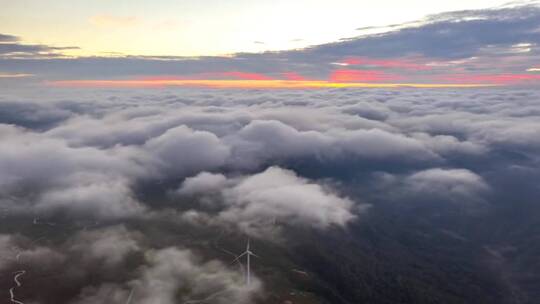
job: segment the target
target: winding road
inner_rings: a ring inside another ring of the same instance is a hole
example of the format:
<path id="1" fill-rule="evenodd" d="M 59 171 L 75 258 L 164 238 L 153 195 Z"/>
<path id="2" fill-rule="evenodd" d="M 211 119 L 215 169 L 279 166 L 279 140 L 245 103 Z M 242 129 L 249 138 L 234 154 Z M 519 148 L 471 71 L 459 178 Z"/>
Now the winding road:
<path id="1" fill-rule="evenodd" d="M 22 270 L 14 272 L 14 277 L 13 279 L 16 284 L 17 285 L 9 289 L 11 303 L 21 304 L 25 304 L 24 303 L 16 299 L 15 298 L 14 290 L 22 286 L 21 282 L 19 281 L 19 277 L 20 277 L 26 273 L 26 271 L 24 270 Z"/>
<path id="2" fill-rule="evenodd" d="M 126 304 L 130 304 L 132 299 L 134 289 L 133 287 L 130 291 L 129 295 L 127 299 Z"/>

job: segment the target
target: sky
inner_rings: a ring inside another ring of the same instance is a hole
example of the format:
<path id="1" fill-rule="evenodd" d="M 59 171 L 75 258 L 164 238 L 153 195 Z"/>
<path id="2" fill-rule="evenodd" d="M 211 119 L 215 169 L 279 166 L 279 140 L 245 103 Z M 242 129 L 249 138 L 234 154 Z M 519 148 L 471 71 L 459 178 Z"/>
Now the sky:
<path id="1" fill-rule="evenodd" d="M 420 0 L 406 2 L 385 0 L 374 2 L 358 1 L 206 1 L 55 1 L 51 3 L 31 1 L 3 1 L 0 17 L 2 28 L 0 35 L 0 85 L 27 84 L 53 86 L 147 87 L 184 86 L 288 88 L 339 87 L 370 87 L 380 83 L 402 86 L 450 85 L 457 86 L 537 85 L 540 81 L 540 63 L 537 59 L 540 39 L 540 8 L 537 1 L 454 1 L 444 3 Z"/>
<path id="2" fill-rule="evenodd" d="M 66 53 L 76 55 L 107 55 L 113 53 L 129 55 L 167 55 L 186 56 L 221 55 L 239 52 L 252 52 L 289 49 L 330 42 L 357 35 L 357 28 L 383 26 L 417 20 L 429 14 L 455 10 L 487 8 L 503 4 L 508 1 L 489 0 L 436 2 L 423 0 L 404 1 L 360 1 L 342 0 L 329 2 L 319 0 L 279 1 L 247 1 L 243 0 L 221 1 L 214 0 L 198 1 L 173 1 L 169 0 L 149 1 L 115 1 L 99 0 L 95 1 L 67 0 L 53 1 L 26 0 L 22 1 L 4 1 L 0 15 L 3 32 L 22 37 L 23 42 L 56 46 L 77 45 L 80 49 Z"/>

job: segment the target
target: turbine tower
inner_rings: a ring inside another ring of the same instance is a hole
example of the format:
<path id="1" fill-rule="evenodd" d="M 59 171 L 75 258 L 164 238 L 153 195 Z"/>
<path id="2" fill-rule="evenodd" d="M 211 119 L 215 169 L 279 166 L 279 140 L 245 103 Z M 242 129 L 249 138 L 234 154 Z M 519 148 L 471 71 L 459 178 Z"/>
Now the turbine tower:
<path id="1" fill-rule="evenodd" d="M 250 285 L 251 281 L 250 262 L 250 257 L 252 256 L 259 257 L 250 250 L 250 239 L 248 238 L 246 249 L 246 251 L 245 251 L 235 258 L 232 263 L 233 263 L 240 260 L 245 254 L 246 258 L 246 267 L 246 285 Z"/>

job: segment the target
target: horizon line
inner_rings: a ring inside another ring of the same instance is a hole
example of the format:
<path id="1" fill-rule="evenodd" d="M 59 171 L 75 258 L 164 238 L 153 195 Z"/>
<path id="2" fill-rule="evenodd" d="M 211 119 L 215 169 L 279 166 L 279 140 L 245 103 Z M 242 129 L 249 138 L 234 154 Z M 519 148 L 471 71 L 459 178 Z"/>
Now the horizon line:
<path id="1" fill-rule="evenodd" d="M 67 80 L 47 81 L 43 82 L 48 86 L 70 88 L 152 88 L 175 87 L 196 87 L 219 88 L 244 89 L 302 89 L 335 88 L 399 88 L 403 87 L 424 88 L 462 88 L 491 87 L 502 86 L 498 84 L 474 83 L 378 83 L 356 82 L 336 82 L 321 80 L 230 80 L 178 79 L 169 80 L 166 79 L 162 80 Z"/>

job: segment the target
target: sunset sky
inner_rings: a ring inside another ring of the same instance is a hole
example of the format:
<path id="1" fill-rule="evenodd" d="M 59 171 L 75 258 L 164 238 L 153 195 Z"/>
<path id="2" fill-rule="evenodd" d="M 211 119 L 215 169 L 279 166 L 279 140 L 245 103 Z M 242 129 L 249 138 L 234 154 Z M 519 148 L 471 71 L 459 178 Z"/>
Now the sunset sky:
<path id="1" fill-rule="evenodd" d="M 24 0 L 20 1 L 5 1 L 1 11 L 2 31 L 22 37 L 23 42 L 56 46 L 78 46 L 80 50 L 65 52 L 74 55 L 95 56 L 117 53 L 128 55 L 167 55 L 186 56 L 221 55 L 239 52 L 251 52 L 289 49 L 330 42 L 343 38 L 356 36 L 360 33 L 357 29 L 362 27 L 383 26 L 417 20 L 427 15 L 446 11 L 492 7 L 507 2 L 496 0 L 454 1 L 443 3 L 425 0 L 399 1 L 363 1 L 345 0 L 331 1 L 314 0 L 288 1 L 284 0 L 270 1 L 265 0 L 251 1 L 240 0 L 224 1 L 213 0 L 201 1 L 184 1 L 162 0 L 149 2 L 121 0 L 72 1 L 64 0 L 56 1 Z"/>
<path id="2" fill-rule="evenodd" d="M 231 80 L 234 87 L 245 87 L 245 81 L 275 80 L 286 81 L 326 81 L 332 83 L 380 83 L 414 84 L 419 83 L 479 85 L 534 85 L 540 82 L 538 47 L 540 40 L 540 10 L 536 2 L 526 1 L 509 4 L 505 1 L 489 0 L 438 2 L 419 0 L 405 2 L 384 0 L 374 2 L 342 0 L 338 1 L 186 1 L 70 1 L 64 0 L 51 2 L 28 0 L 24 1 L 4 1 L 0 15 L 2 26 L 0 37 L 0 83 L 39 83 L 43 85 L 77 85 L 77 79 L 83 87 L 93 84 L 89 80 L 123 80 L 119 83 L 107 82 L 108 86 L 125 86 L 125 80 L 147 87 L 162 85 L 178 85 L 180 80 L 213 80 Z M 306 83 L 300 87 L 316 87 L 317 82 Z M 269 85 L 257 81 L 263 88 Z M 295 82 L 284 87 L 296 87 Z M 93 82 L 101 86 L 105 82 Z"/>
<path id="3" fill-rule="evenodd" d="M 204 304 L 386 304 L 390 303 L 537 304 L 540 287 L 540 0 L 4 0 L 0 0 L 0 304 Z"/>

